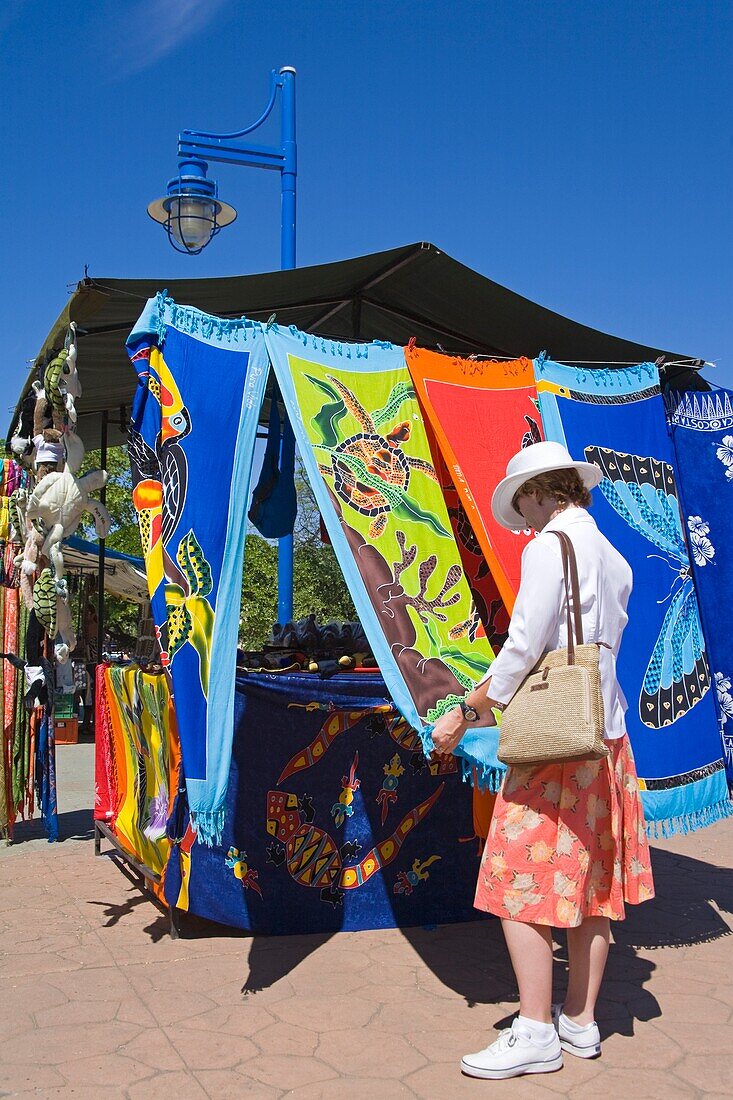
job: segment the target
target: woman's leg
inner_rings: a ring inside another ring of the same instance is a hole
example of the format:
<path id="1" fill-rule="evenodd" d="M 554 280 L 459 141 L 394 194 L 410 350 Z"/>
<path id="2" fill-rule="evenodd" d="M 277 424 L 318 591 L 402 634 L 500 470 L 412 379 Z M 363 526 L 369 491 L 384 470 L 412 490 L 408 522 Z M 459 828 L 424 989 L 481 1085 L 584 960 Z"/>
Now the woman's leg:
<path id="1" fill-rule="evenodd" d="M 586 917 L 579 927 L 567 929 L 569 968 L 568 988 L 563 1010 L 567 1017 L 581 1026 L 591 1023 L 595 1017 L 595 1007 L 607 960 L 610 938 L 610 923 L 607 917 Z"/>
<path id="2" fill-rule="evenodd" d="M 502 919 L 502 927 L 519 988 L 520 998 L 520 1014 L 525 1018 L 548 1024 L 552 1022 L 551 1013 L 553 949 L 551 929 L 547 926 Z"/>

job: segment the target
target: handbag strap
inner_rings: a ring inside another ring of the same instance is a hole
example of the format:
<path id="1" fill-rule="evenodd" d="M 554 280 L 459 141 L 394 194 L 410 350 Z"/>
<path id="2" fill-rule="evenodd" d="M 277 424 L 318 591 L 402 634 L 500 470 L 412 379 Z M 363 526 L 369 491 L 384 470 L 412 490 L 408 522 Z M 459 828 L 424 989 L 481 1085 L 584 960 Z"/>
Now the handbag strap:
<path id="1" fill-rule="evenodd" d="M 582 618 L 580 602 L 580 589 L 577 562 L 573 544 L 566 532 L 554 531 L 560 542 L 562 558 L 564 583 L 565 587 L 568 643 L 568 663 L 573 664 L 575 660 L 575 644 L 583 646 L 583 635 Z"/>

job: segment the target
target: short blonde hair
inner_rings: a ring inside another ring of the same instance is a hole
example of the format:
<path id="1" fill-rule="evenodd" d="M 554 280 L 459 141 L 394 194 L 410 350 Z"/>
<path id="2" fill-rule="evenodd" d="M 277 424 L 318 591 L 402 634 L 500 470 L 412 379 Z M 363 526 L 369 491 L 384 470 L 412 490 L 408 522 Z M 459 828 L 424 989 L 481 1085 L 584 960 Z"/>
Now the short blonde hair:
<path id="1" fill-rule="evenodd" d="M 591 493 L 582 480 L 577 470 L 570 468 L 550 471 L 536 475 L 521 485 L 512 498 L 512 506 L 518 511 L 517 503 L 520 496 L 528 495 L 533 496 L 540 502 L 547 497 L 556 500 L 559 504 L 566 505 L 570 504 L 585 508 L 591 507 L 592 502 Z"/>

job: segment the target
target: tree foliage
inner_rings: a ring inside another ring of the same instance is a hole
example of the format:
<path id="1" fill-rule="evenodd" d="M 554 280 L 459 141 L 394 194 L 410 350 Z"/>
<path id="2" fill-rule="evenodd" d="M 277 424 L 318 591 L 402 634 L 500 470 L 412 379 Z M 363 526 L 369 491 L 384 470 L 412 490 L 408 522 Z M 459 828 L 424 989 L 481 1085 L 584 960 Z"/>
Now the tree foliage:
<path id="1" fill-rule="evenodd" d="M 296 468 L 296 486 L 298 509 L 294 533 L 294 619 L 300 619 L 314 612 L 319 622 L 355 620 L 356 612 L 332 548 L 321 541 L 319 509 L 301 466 Z M 242 586 L 242 603 L 240 617 L 240 644 L 247 649 L 258 649 L 264 643 L 277 619 L 277 544 L 260 537 L 252 527 L 247 536 Z M 108 476 L 106 503 L 114 522 L 106 544 L 110 548 L 141 558 L 142 551 L 136 513 L 131 496 L 132 484 L 126 447 L 108 449 L 106 465 Z M 105 601 L 107 623 L 111 630 L 134 637 L 137 618 L 137 606 L 106 594 Z M 101 467 L 100 451 L 90 451 L 86 457 L 81 473 Z M 92 540 L 97 538 L 91 522 L 80 530 L 82 537 Z"/>
<path id="2" fill-rule="evenodd" d="M 108 475 L 106 490 L 106 505 L 112 518 L 112 527 L 106 542 L 106 547 L 137 557 L 143 557 L 136 511 L 131 498 L 132 482 L 126 447 L 109 448 L 105 465 Z M 136 635 L 139 606 L 105 592 L 105 619 L 107 628 L 114 634 L 120 634 L 133 639 Z M 101 468 L 101 451 L 87 452 L 80 474 Z M 85 539 L 96 541 L 96 533 L 92 522 L 87 522 L 78 532 Z"/>
<path id="3" fill-rule="evenodd" d="M 296 486 L 298 509 L 294 532 L 294 574 L 293 615 L 296 620 L 313 613 L 321 624 L 330 621 L 354 621 L 356 613 L 341 570 L 331 546 L 322 542 L 320 532 L 320 516 L 314 496 L 302 468 L 296 470 Z M 277 618 L 277 546 L 251 530 L 247 536 L 242 591 L 242 606 L 240 620 L 240 644 L 246 649 L 258 649 L 264 642 Z"/>

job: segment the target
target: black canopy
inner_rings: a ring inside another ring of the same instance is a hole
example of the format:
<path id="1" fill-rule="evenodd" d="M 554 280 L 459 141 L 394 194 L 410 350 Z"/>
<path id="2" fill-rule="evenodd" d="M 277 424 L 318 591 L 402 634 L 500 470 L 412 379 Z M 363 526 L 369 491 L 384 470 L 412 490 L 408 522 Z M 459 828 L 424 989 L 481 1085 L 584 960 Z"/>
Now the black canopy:
<path id="1" fill-rule="evenodd" d="M 164 288 L 176 301 L 222 317 L 246 316 L 265 321 L 274 313 L 279 324 L 294 324 L 306 331 L 340 339 L 387 340 L 403 346 L 414 336 L 419 346 L 440 348 L 451 354 L 490 356 L 534 356 L 545 348 L 555 360 L 576 362 L 617 364 L 662 360 L 667 363 L 666 380 L 679 389 L 708 389 L 706 381 L 689 365 L 698 362 L 685 356 L 602 333 L 541 307 L 457 262 L 431 244 L 421 243 L 334 263 L 255 275 L 202 279 L 156 280 L 85 278 L 78 285 L 51 330 L 36 360 L 36 367 L 50 348 L 61 346 L 70 320 L 78 323 L 80 334 L 78 366 L 84 394 L 79 402 L 79 433 L 89 449 L 99 445 L 102 412 L 108 412 L 109 445 L 123 443 L 136 376 L 125 353 L 125 341 L 146 300 Z M 35 376 L 35 366 L 22 391 L 21 401 Z"/>

